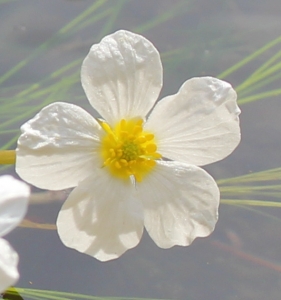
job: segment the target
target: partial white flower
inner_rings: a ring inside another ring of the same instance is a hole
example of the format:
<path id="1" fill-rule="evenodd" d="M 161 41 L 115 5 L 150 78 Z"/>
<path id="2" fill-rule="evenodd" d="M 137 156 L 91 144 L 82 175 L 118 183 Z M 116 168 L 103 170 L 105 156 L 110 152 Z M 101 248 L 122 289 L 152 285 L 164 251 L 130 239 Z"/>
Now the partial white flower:
<path id="1" fill-rule="evenodd" d="M 15 179 L 11 176 L 6 175 L 0 177 L 0 293 L 4 291 L 10 286 L 14 284 L 18 279 L 19 275 L 17 267 L 18 263 L 18 255 L 8 242 L 1 238 L 2 237 L 14 229 L 22 220 L 26 212 L 30 193 L 29 186 L 21 181 Z"/>
<path id="2" fill-rule="evenodd" d="M 193 78 L 184 83 L 177 94 L 167 97 L 156 103 L 162 86 L 162 66 L 159 53 L 153 45 L 142 36 L 122 30 L 104 38 L 99 44 L 93 45 L 83 63 L 81 73 L 82 85 L 91 104 L 102 117 L 97 120 L 79 106 L 65 103 L 54 103 L 42 109 L 37 115 L 22 126 L 22 133 L 18 141 L 16 170 L 23 179 L 39 188 L 55 190 L 75 187 L 60 211 L 57 222 L 59 236 L 65 245 L 104 261 L 116 258 L 139 243 L 144 226 L 158 247 L 167 248 L 177 245 L 187 246 L 196 238 L 209 235 L 214 229 L 218 216 L 219 190 L 213 178 L 198 166 L 208 164 L 222 159 L 231 153 L 240 141 L 239 115 L 240 111 L 236 102 L 237 95 L 229 83 L 211 77 Z"/>

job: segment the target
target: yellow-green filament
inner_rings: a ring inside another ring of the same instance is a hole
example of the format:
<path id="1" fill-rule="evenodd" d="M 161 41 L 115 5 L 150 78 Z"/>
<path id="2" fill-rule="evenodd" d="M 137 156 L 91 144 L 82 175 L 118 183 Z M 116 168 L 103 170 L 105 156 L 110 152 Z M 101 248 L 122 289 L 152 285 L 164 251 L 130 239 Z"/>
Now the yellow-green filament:
<path id="1" fill-rule="evenodd" d="M 15 150 L 0 150 L 0 165 L 9 164 L 15 164 L 16 160 L 16 154 Z"/>
<path id="2" fill-rule="evenodd" d="M 157 147 L 154 135 L 152 133 L 143 131 L 143 119 L 134 119 L 128 120 L 122 119 L 115 127 L 111 128 L 107 123 L 100 121 L 99 122 L 105 133 L 101 145 L 101 155 L 104 161 L 103 166 L 108 168 L 111 174 L 119 178 L 126 179 L 133 175 L 138 182 L 142 181 L 143 177 L 149 173 L 154 168 L 156 164 L 155 160 L 159 159 L 163 156 L 157 152 Z"/>

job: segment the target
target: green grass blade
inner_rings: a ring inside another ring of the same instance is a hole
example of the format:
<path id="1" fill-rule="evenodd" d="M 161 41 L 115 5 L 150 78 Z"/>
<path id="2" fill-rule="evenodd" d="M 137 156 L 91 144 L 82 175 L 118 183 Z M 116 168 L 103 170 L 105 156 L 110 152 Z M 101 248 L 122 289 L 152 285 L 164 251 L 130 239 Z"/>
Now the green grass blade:
<path id="1" fill-rule="evenodd" d="M 109 300 L 160 300 L 162 299 L 149 298 L 125 297 L 103 297 L 87 295 L 82 294 L 63 292 L 46 290 L 32 289 L 28 288 L 24 288 L 14 287 L 16 288 L 11 288 L 7 290 L 5 294 L 8 295 L 18 295 L 18 294 L 23 297 L 29 297 L 29 299 L 36 300 L 40 299 L 41 300 L 48 300 L 46 299 L 55 300 Z"/>
<path id="2" fill-rule="evenodd" d="M 268 43 L 251 54 L 234 65 L 218 75 L 217 77 L 221 79 L 223 79 L 225 78 L 236 71 L 250 62 L 262 54 L 278 44 L 281 43 L 281 36 L 279 36 L 279 37 Z"/>
<path id="3" fill-rule="evenodd" d="M 222 198 L 221 203 L 231 205 L 245 205 L 249 206 L 268 207 L 276 207 L 281 208 L 281 204 L 280 202 L 268 201 L 255 200 L 245 199 L 223 199 Z"/>
<path id="4" fill-rule="evenodd" d="M 167 11 L 161 14 L 156 18 L 154 18 L 147 22 L 134 28 L 133 29 L 134 32 L 143 33 L 155 27 L 172 19 L 176 16 L 185 12 L 189 9 L 189 6 L 186 4 L 190 4 L 192 2 L 184 0 L 179 3 L 175 4 L 171 10 L 167 10 Z"/>

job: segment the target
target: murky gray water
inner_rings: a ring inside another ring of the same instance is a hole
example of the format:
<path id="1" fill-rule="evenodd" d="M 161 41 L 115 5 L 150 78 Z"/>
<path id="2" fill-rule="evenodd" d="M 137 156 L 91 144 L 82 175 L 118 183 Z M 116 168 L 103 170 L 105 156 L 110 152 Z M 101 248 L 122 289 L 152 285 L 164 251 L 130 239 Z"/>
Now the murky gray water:
<path id="1" fill-rule="evenodd" d="M 43 80 L 58 69 L 77 60 L 77 65 L 52 81 L 43 81 L 42 88 L 46 88 L 55 81 L 60 81 L 65 76 L 76 73 L 76 82 L 68 91 L 52 101 L 65 101 L 79 104 L 92 113 L 78 80 L 80 64 L 92 44 L 97 42 L 105 35 L 121 28 L 141 33 L 155 44 L 163 56 L 164 74 L 164 87 L 161 96 L 175 93 L 186 79 L 196 76 L 210 75 L 215 76 L 280 35 L 281 31 L 279 0 L 260 1 L 256 0 L 199 0 L 171 1 L 165 0 L 97 1 L 19 0 L 15 1 L 0 1 L 0 75 L 5 74 L 20 62 L 28 58 L 25 66 L 4 82 L 0 88 L 7 99 L 13 100 L 13 95 L 33 84 Z M 241 207 L 221 205 L 219 222 L 214 233 L 208 238 L 198 239 L 190 246 L 185 248 L 177 247 L 167 250 L 159 249 L 145 233 L 140 244 L 117 260 L 103 263 L 63 246 L 58 237 L 56 231 L 21 228 L 16 229 L 7 238 L 19 253 L 21 277 L 17 286 L 80 293 L 98 296 L 110 296 L 199 300 L 251 300 L 279 300 L 281 289 L 281 208 L 259 208 L 254 211 Z M 242 142 L 232 155 L 223 161 L 206 167 L 207 171 L 217 179 L 231 177 L 281 166 L 281 142 L 280 95 L 241 106 Z M 61 203 L 30 206 L 28 217 L 33 221 L 54 223 Z M 225 78 L 235 87 L 272 55 L 281 49 L 277 47 L 266 53 L 240 71 Z M 95 3 L 100 8 L 68 31 L 64 27 Z M 31 108 L 43 102 L 46 95 L 39 96 L 28 103 Z M 11 130 L 16 128 L 35 113 L 31 113 L 11 125 Z M 1 135 L 1 145 L 9 141 L 10 135 Z M 270 86 L 275 89 L 280 87 L 277 82 Z M 44 43 L 53 37 L 52 41 L 43 47 Z"/>

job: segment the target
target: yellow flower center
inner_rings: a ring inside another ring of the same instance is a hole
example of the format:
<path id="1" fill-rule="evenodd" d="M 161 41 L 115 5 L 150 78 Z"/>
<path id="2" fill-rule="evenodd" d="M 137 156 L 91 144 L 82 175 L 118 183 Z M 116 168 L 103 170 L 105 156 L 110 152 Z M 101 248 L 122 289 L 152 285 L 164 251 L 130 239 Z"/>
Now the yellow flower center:
<path id="1" fill-rule="evenodd" d="M 156 164 L 155 160 L 161 158 L 160 154 L 156 152 L 157 148 L 154 135 L 151 133 L 143 131 L 143 120 L 139 119 L 134 119 L 126 120 L 122 119 L 113 129 L 106 122 L 98 121 L 105 132 L 105 134 L 101 142 L 101 154 L 104 162 L 103 166 L 107 167 L 111 173 L 113 175 L 119 178 L 126 179 L 133 175 L 138 182 L 142 181 L 143 177 L 147 174 L 154 168 Z"/>

